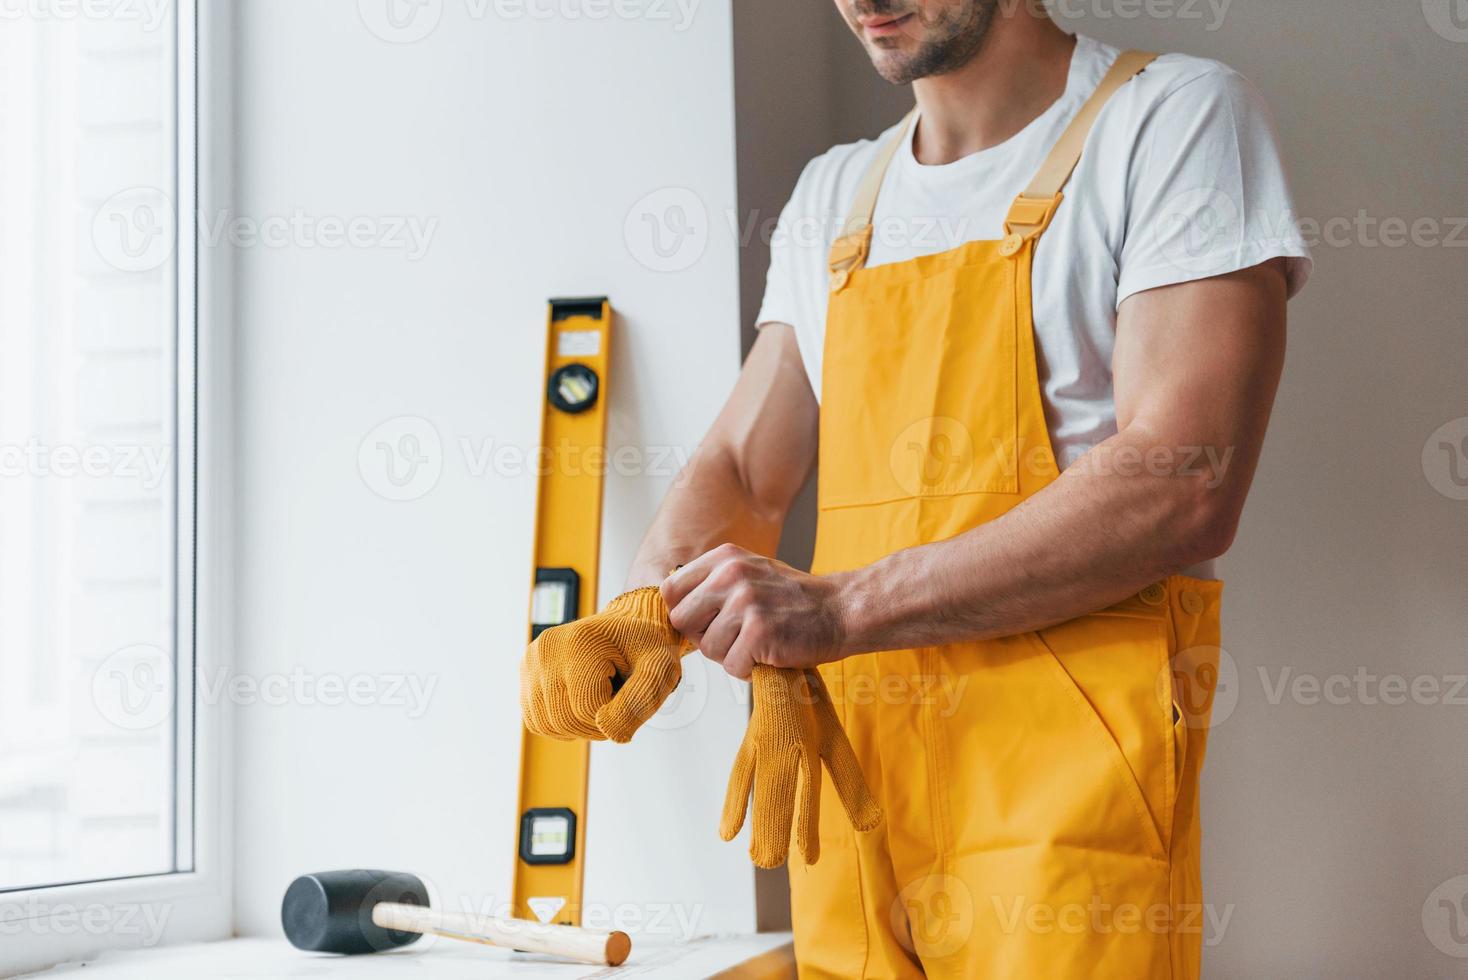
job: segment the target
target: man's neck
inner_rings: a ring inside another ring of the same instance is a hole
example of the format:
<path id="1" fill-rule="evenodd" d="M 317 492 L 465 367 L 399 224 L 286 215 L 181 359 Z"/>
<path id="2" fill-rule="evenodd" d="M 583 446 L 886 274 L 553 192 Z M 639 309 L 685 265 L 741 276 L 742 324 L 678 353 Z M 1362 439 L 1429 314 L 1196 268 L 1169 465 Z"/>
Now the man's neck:
<path id="1" fill-rule="evenodd" d="M 1017 134 L 1064 94 L 1076 40 L 1047 17 L 1019 13 L 997 16 L 978 53 L 964 67 L 947 74 L 920 79 L 913 84 L 915 97 L 922 113 L 914 147 L 918 161 L 926 165 L 942 165 L 999 144 Z"/>

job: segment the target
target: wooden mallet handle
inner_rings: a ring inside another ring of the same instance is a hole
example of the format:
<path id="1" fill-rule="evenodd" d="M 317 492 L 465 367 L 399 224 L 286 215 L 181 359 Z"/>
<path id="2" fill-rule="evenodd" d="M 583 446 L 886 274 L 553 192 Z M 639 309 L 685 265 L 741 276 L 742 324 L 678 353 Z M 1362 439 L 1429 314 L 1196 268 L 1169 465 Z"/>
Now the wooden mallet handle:
<path id="1" fill-rule="evenodd" d="M 564 925 L 552 925 L 526 920 L 437 911 L 423 906 L 394 903 L 378 903 L 372 909 L 372 921 L 380 927 L 391 930 L 437 935 L 455 939 L 563 957 L 585 963 L 615 966 L 622 964 L 630 954 L 631 940 L 626 933 L 618 931 L 605 933 Z"/>

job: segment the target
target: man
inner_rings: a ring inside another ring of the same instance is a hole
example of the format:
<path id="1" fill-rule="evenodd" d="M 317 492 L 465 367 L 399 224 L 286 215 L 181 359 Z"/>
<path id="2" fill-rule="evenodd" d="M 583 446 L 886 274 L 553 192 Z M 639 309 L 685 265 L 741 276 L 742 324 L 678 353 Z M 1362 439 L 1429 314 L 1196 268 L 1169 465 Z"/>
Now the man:
<path id="1" fill-rule="evenodd" d="M 914 86 L 916 113 L 877 140 L 837 147 L 808 165 L 782 218 L 782 228 L 829 227 L 820 242 L 793 232 L 775 242 L 758 338 L 725 408 L 645 537 L 624 595 L 599 616 L 547 633 L 526 657 L 526 724 L 557 737 L 628 739 L 676 684 L 682 637 L 735 676 L 755 679 L 755 707 L 730 789 L 724 834 L 737 831 L 752 784 L 755 861 L 782 862 L 793 822 L 805 861 L 790 870 L 797 957 L 804 977 L 1197 977 L 1203 924 L 1196 797 L 1217 655 L 1220 591 L 1210 563 L 1229 548 L 1253 477 L 1283 362 L 1287 302 L 1310 272 L 1266 110 L 1250 86 L 1223 65 L 1189 57 L 1129 54 L 1062 32 L 1037 5 L 990 0 L 835 0 L 884 79 Z M 819 447 L 819 526 L 812 574 L 768 558 Z"/>

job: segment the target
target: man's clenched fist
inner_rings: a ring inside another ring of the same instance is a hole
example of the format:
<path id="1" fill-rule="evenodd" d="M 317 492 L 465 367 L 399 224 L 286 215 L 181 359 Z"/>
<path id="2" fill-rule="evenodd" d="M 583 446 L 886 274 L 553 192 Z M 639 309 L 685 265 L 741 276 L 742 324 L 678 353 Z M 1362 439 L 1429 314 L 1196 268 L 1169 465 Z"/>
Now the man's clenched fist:
<path id="1" fill-rule="evenodd" d="M 672 625 L 707 657 L 721 663 L 729 674 L 747 680 L 756 663 L 785 668 L 808 668 L 842 658 L 845 635 L 843 596 L 835 578 L 811 575 L 728 543 L 712 550 L 674 572 L 662 584 L 662 595 L 668 606 Z"/>

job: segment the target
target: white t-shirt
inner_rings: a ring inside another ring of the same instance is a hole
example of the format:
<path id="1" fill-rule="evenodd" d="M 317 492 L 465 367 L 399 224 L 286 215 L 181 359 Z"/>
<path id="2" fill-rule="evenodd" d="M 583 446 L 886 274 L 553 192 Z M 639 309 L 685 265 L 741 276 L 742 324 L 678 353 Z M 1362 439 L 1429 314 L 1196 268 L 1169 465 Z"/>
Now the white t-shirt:
<path id="1" fill-rule="evenodd" d="M 1138 291 L 1240 271 L 1276 257 L 1289 257 L 1289 295 L 1301 290 L 1311 269 L 1266 106 L 1252 85 L 1217 61 L 1167 54 L 1126 85 L 1108 103 L 1091 133 L 1060 210 L 1038 245 L 1033 274 L 1033 306 L 1039 373 L 1053 449 L 1062 468 L 1117 431 L 1111 369 L 1117 310 L 1122 301 Z M 1036 173 L 1063 131 L 1118 56 L 1118 50 L 1081 35 L 1076 46 L 1064 95 L 1020 133 L 999 145 L 942 166 L 923 166 L 914 156 L 910 134 L 887 174 L 877 205 L 869 267 L 947 251 L 972 240 L 1001 239 L 1008 208 Z M 819 399 L 828 299 L 828 253 L 871 160 L 895 128 L 878 138 L 835 147 L 807 165 L 777 226 L 759 323 L 791 324 L 813 389 Z"/>

